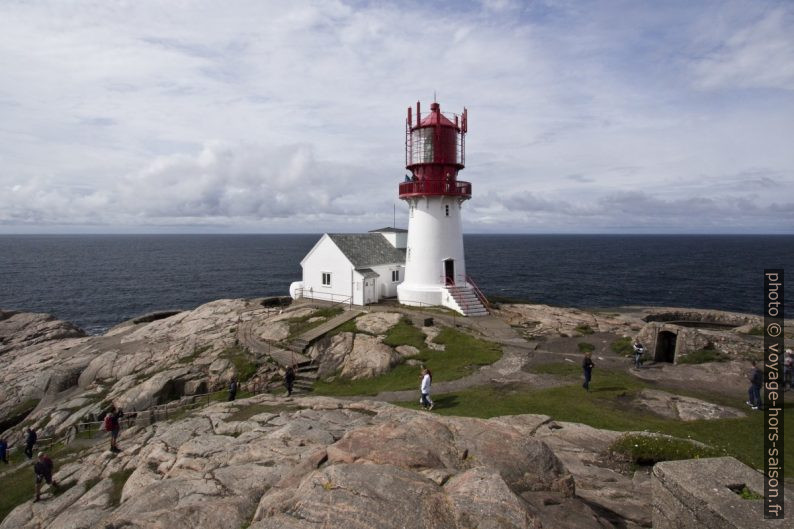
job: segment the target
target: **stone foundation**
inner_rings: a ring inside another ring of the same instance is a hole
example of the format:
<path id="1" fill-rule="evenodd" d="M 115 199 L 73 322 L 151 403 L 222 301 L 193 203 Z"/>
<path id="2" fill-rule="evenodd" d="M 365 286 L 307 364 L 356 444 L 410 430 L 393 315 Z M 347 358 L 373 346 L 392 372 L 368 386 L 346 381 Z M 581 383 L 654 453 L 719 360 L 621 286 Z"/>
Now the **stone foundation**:
<path id="1" fill-rule="evenodd" d="M 786 489 L 785 499 L 787 520 L 763 520 L 763 500 L 745 500 L 732 489 L 740 490 L 744 486 L 762 496 L 764 491 L 764 475 L 731 457 L 662 462 L 654 466 L 652 476 L 652 528 L 657 529 L 681 529 L 688 528 L 717 529 L 744 529 L 792 527 L 791 522 L 794 494 Z"/>

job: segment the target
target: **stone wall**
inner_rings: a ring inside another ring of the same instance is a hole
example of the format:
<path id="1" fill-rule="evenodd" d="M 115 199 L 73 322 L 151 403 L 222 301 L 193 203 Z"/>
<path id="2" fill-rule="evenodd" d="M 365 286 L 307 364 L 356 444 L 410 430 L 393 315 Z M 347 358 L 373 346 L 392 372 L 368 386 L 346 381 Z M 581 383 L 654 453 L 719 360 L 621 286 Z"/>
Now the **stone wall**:
<path id="1" fill-rule="evenodd" d="M 731 457 L 712 458 L 662 462 L 655 465 L 652 474 L 652 528 L 657 529 L 682 529 L 686 528 L 719 529 L 755 529 L 759 527 L 780 528 L 791 527 L 791 511 L 787 520 L 763 520 L 763 500 L 746 500 L 732 489 L 740 490 L 744 486 L 762 496 L 764 489 L 764 479 L 761 473 Z M 786 508 L 792 509 L 794 494 L 787 490 L 785 496 Z"/>

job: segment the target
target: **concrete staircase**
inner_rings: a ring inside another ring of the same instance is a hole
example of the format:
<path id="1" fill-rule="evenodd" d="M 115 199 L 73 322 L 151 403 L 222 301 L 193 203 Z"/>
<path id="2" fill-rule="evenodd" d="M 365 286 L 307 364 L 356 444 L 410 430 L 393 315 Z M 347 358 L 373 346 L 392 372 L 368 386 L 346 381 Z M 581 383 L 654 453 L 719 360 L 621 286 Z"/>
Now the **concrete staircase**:
<path id="1" fill-rule="evenodd" d="M 445 288 L 451 299 L 445 305 L 467 316 L 487 316 L 489 313 L 478 296 L 474 289 L 467 285 L 466 286 L 450 285 Z"/>

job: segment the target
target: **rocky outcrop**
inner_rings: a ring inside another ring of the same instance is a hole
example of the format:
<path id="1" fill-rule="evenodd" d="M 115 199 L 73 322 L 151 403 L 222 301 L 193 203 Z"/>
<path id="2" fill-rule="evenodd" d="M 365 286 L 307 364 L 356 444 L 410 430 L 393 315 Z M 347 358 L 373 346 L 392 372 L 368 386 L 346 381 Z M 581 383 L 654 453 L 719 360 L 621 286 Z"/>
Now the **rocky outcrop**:
<path id="1" fill-rule="evenodd" d="M 356 320 L 356 325 L 357 329 L 365 333 L 376 335 L 383 335 L 392 327 L 398 323 L 403 316 L 399 313 L 379 312 L 373 312 L 359 316 Z"/>
<path id="2" fill-rule="evenodd" d="M 639 392 L 634 401 L 637 406 L 645 410 L 650 411 L 665 418 L 686 421 L 708 420 L 746 417 L 745 413 L 739 410 L 690 397 L 676 395 L 658 390 L 644 389 Z"/>
<path id="3" fill-rule="evenodd" d="M 386 372 L 401 360 L 401 356 L 390 347 L 382 343 L 378 337 L 362 334 L 356 334 L 351 352 L 345 358 L 340 369 L 340 376 L 353 380 L 361 378 L 370 378 Z"/>
<path id="4" fill-rule="evenodd" d="M 568 468 L 579 470 L 569 448 L 588 438 L 587 454 L 597 453 L 592 442 L 601 432 L 563 438 L 555 433 L 565 429 L 544 416 L 531 415 L 483 419 L 445 417 L 374 402 L 355 402 L 315 397 L 283 400 L 263 395 L 249 399 L 212 405 L 182 419 L 121 431 L 122 452 L 114 455 L 97 446 L 75 455 L 72 461 L 55 461 L 60 469 L 54 477 L 66 491 L 55 497 L 46 489 L 42 502 L 21 504 L 0 525 L 0 529 L 45 527 L 108 527 L 194 529 L 250 527 L 308 529 L 322 525 L 327 528 L 372 527 L 386 529 L 410 527 L 465 528 L 614 527 L 604 515 L 611 504 L 595 494 L 583 500 L 578 493 L 578 476 Z M 625 479 L 611 487 L 648 504 L 650 496 L 627 487 L 633 482 Z M 639 527 L 631 518 L 619 520 L 622 527 Z"/>
<path id="5" fill-rule="evenodd" d="M 257 333 L 276 339 L 290 329 L 286 320 L 311 314 L 315 310 L 309 307 L 267 308 L 255 300 L 217 300 L 190 311 L 163 313 L 129 321 L 112 328 L 103 336 L 87 336 L 73 325 L 56 320 L 49 315 L 0 312 L 0 353 L 3 359 L 0 375 L 0 424 L 8 426 L 23 420 L 40 430 L 39 434 L 45 436 L 60 432 L 74 423 L 95 417 L 112 402 L 129 410 L 139 410 L 197 392 L 223 388 L 242 362 L 259 368 L 258 377 L 264 383 L 275 376 L 276 367 L 256 352 L 244 350 L 239 344 L 238 329 L 243 322 L 250 322 Z M 82 403 L 73 399 L 83 396 L 91 401 Z M 39 404 L 32 413 L 29 402 Z"/>
<path id="6" fill-rule="evenodd" d="M 0 311 L 0 355 L 15 349 L 26 348 L 54 340 L 59 340 L 67 338 L 78 338 L 86 336 L 84 331 L 70 323 L 59 320 L 48 314 L 32 313 L 24 313 Z"/>
<path id="7" fill-rule="evenodd" d="M 580 334 L 581 329 L 588 328 L 593 332 L 609 332 L 624 333 L 633 326 L 637 331 L 643 323 L 639 318 L 618 314 L 593 312 L 570 308 L 556 307 L 539 304 L 501 304 L 494 313 L 511 325 L 523 329 L 524 335 L 530 338 L 543 335 L 562 334 L 571 336 Z"/>

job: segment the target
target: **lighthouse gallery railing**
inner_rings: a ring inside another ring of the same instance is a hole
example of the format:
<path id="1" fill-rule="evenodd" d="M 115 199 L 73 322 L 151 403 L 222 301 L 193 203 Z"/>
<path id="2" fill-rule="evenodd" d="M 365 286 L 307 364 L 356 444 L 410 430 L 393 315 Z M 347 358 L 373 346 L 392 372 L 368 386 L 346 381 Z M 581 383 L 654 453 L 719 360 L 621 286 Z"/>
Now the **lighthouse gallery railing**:
<path id="1" fill-rule="evenodd" d="M 400 196 L 422 195 L 444 195 L 459 196 L 471 198 L 472 187 L 470 182 L 462 181 L 432 180 L 418 180 L 416 181 L 404 182 L 399 184 L 399 192 Z"/>

